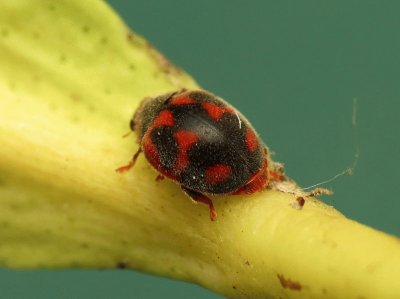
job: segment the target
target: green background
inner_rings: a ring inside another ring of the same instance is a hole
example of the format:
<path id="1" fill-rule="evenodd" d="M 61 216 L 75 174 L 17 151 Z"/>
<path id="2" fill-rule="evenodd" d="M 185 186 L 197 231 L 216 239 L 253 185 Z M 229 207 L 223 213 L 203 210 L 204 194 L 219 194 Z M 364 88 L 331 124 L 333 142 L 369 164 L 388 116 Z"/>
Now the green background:
<path id="1" fill-rule="evenodd" d="M 325 186 L 336 193 L 323 199 L 351 218 L 392 234 L 400 235 L 400 205 L 398 183 L 400 179 L 399 141 L 400 77 L 400 1 L 214 1 L 158 1 L 154 0 L 118 1 L 108 1 L 133 29 L 145 37 L 176 64 L 186 70 L 205 88 L 227 99 L 249 118 L 266 143 L 275 153 L 275 159 L 285 163 L 287 174 L 304 187 L 324 180 L 340 172 L 352 164 L 356 146 L 360 148 L 360 157 L 354 175 L 342 177 Z M 214 294 L 194 285 L 127 271 L 38 271 L 24 272 L 0 270 L 1 298 L 221 298 Z M 353 100 L 358 98 L 356 138 L 352 126 Z"/>

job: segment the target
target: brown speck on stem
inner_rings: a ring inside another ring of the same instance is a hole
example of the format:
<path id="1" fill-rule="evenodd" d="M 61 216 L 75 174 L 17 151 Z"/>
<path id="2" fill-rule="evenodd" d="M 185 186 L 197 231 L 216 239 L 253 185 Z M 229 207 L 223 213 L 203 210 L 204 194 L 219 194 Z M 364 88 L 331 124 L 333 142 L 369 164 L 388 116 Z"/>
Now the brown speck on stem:
<path id="1" fill-rule="evenodd" d="M 1 29 L 0 33 L 2 37 L 5 37 L 9 35 L 9 31 L 6 29 Z"/>
<path id="2" fill-rule="evenodd" d="M 301 197 L 297 197 L 296 200 L 300 208 L 302 208 L 304 206 L 305 202 L 305 201 L 304 197 L 300 196 Z"/>
<path id="3" fill-rule="evenodd" d="M 119 261 L 116 265 L 117 268 L 120 269 L 126 269 L 127 267 L 127 263 L 124 261 Z"/>
<path id="4" fill-rule="evenodd" d="M 108 38 L 104 36 L 100 39 L 100 43 L 104 45 L 108 43 Z"/>
<path id="5" fill-rule="evenodd" d="M 79 95 L 75 94 L 71 94 L 70 96 L 71 100 L 75 102 L 79 102 L 81 99 Z"/>
<path id="6" fill-rule="evenodd" d="M 87 25 L 86 25 L 82 27 L 82 31 L 85 33 L 89 33 L 90 29 L 91 28 Z"/>
<path id="7" fill-rule="evenodd" d="M 134 33 L 129 31 L 127 34 L 127 36 L 126 36 L 129 41 L 132 41 L 134 38 Z"/>
<path id="8" fill-rule="evenodd" d="M 299 282 L 291 280 L 292 279 L 286 278 L 281 274 L 277 274 L 277 276 L 283 288 L 287 288 L 293 290 L 298 291 L 302 289 L 302 285 Z"/>
<path id="9" fill-rule="evenodd" d="M 293 201 L 290 205 L 294 208 L 298 210 L 301 210 L 305 204 L 305 200 L 304 196 L 297 196 L 295 201 Z"/>
<path id="10" fill-rule="evenodd" d="M 162 175 L 161 174 L 157 175 L 157 176 L 155 180 L 157 181 L 155 182 L 159 182 L 165 179 L 166 178 Z"/>

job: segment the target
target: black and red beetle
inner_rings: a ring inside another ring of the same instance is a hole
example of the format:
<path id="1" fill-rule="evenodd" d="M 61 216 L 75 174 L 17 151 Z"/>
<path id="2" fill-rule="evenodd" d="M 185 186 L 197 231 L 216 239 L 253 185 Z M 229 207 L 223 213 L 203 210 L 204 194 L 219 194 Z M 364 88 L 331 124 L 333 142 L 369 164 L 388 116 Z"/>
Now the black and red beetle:
<path id="1" fill-rule="evenodd" d="M 204 194 L 217 195 L 226 195 L 249 194 L 265 189 L 273 181 L 284 180 L 283 169 L 278 163 L 270 163 L 268 150 L 246 118 L 221 98 L 202 90 L 182 91 L 169 93 L 153 98 L 145 98 L 141 103 L 130 123 L 131 130 L 136 132 L 140 147 L 133 157 L 129 164 L 118 168 L 118 172 L 128 171 L 134 164 L 139 155 L 142 151 L 150 163 L 160 174 L 177 182 L 188 196 L 197 202 L 201 202 L 209 206 L 211 221 L 217 217 L 211 199 Z"/>

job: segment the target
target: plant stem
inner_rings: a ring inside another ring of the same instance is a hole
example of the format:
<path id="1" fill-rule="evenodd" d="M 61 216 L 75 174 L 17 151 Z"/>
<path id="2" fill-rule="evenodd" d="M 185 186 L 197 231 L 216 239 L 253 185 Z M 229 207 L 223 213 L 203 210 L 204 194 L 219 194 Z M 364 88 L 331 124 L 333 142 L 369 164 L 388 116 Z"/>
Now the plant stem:
<path id="1" fill-rule="evenodd" d="M 0 263 L 7 268 L 129 268 L 195 282 L 230 298 L 400 298 L 400 243 L 398 239 L 349 220 L 332 208 L 308 197 L 303 208 L 298 208 L 295 195 L 269 190 L 250 196 L 236 196 L 213 198 L 219 216 L 214 223 L 209 220 L 207 207 L 194 204 L 184 196 L 178 185 L 168 180 L 155 182 L 156 174 L 142 156 L 131 171 L 122 175 L 113 170 L 126 163 L 137 148 L 134 134 L 124 139 L 133 110 L 142 98 L 182 88 L 198 88 L 195 82 L 182 71 L 174 67 L 144 40 L 131 32 L 103 2 L 93 0 L 81 1 L 19 1 L 1 2 L 0 7 L 0 238 Z"/>

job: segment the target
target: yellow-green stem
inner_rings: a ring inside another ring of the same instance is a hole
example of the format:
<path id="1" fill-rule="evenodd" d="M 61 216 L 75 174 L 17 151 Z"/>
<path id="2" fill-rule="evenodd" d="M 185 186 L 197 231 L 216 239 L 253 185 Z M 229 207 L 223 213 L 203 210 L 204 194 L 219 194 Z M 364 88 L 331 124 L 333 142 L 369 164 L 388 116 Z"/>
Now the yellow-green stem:
<path id="1" fill-rule="evenodd" d="M 275 191 L 266 191 L 250 196 L 219 197 L 214 199 L 219 216 L 215 222 L 210 222 L 207 207 L 194 204 L 183 195 L 178 185 L 168 180 L 155 182 L 156 174 L 142 157 L 133 170 L 123 175 L 115 173 L 114 169 L 126 163 L 136 149 L 135 136 L 120 138 L 128 129 L 128 121 L 141 98 L 181 88 L 198 88 L 195 82 L 182 71 L 174 67 L 144 40 L 131 32 L 105 4 L 96 0 L 78 1 L 18 1 L 2 1 L 0 8 L 0 265 L 14 268 L 130 268 L 195 282 L 230 298 L 400 298 L 400 243 L 398 239 L 349 220 L 332 208 L 309 198 L 300 210 L 293 195 Z"/>

